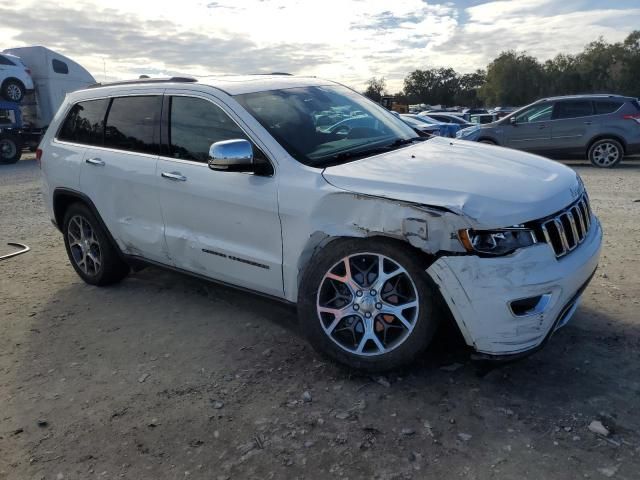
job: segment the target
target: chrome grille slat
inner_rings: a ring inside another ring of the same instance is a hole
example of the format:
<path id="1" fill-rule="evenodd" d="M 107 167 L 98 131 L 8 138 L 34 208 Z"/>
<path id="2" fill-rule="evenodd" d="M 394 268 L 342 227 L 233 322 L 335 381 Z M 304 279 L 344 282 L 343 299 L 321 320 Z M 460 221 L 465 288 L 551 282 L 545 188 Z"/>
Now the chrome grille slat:
<path id="1" fill-rule="evenodd" d="M 540 228 L 546 242 L 553 248 L 555 255 L 559 258 L 564 256 L 574 250 L 584 241 L 590 230 L 591 224 L 591 212 L 586 193 L 575 202 L 552 217 L 540 222 Z"/>

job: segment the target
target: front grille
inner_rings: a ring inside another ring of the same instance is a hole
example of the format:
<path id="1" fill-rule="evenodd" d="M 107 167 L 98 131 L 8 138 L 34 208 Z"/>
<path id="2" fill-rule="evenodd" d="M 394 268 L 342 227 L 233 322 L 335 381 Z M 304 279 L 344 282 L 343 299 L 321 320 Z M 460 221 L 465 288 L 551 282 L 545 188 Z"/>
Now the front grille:
<path id="1" fill-rule="evenodd" d="M 588 198 L 585 192 L 578 200 L 565 209 L 551 217 L 540 221 L 539 228 L 544 240 L 553 247 L 556 257 L 563 257 L 579 246 L 587 236 L 591 226 L 591 212 Z"/>

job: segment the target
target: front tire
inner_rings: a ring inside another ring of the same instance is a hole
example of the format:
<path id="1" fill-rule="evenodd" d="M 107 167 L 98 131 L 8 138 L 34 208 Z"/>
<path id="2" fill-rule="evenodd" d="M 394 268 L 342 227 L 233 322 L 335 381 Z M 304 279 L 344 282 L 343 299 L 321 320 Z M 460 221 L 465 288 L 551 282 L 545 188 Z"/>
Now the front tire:
<path id="1" fill-rule="evenodd" d="M 592 144 L 588 151 L 587 156 L 592 165 L 599 168 L 611 168 L 616 166 L 621 161 L 624 156 L 624 149 L 619 141 L 612 139 L 601 139 Z"/>
<path id="2" fill-rule="evenodd" d="M 95 216 L 84 204 L 76 203 L 69 207 L 64 217 L 63 228 L 64 242 L 69 259 L 77 274 L 88 284 L 99 286 L 109 285 L 121 281 L 129 272 L 130 268 L 120 257 L 116 249 L 98 220 Z"/>
<path id="3" fill-rule="evenodd" d="M 416 256 L 408 247 L 388 239 L 349 239 L 334 240 L 312 258 L 306 270 L 299 293 L 298 309 L 301 326 L 314 348 L 331 359 L 353 368 L 370 372 L 390 370 L 413 362 L 428 347 L 442 316 L 434 301 L 435 292 Z"/>

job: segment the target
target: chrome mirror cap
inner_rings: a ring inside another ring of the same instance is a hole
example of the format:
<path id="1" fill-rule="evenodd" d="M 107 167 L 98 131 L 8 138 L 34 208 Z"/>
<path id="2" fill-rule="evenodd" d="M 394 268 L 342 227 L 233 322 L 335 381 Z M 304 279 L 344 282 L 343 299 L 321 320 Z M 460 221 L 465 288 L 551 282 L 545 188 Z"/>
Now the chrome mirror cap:
<path id="1" fill-rule="evenodd" d="M 208 164 L 210 169 L 225 171 L 245 172 L 254 170 L 254 164 L 253 149 L 251 143 L 244 139 L 233 139 L 213 143 L 210 147 Z"/>

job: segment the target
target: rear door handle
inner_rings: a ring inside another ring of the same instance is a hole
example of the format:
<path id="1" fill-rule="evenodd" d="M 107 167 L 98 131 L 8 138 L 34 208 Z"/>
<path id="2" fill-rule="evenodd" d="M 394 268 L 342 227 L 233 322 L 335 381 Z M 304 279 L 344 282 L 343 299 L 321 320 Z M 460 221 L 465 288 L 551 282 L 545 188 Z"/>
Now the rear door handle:
<path id="1" fill-rule="evenodd" d="M 585 121 L 584 124 L 587 125 L 592 125 L 592 122 L 590 121 Z"/>
<path id="2" fill-rule="evenodd" d="M 104 166 L 105 164 L 105 162 L 99 158 L 89 158 L 84 161 L 88 164 L 98 166 Z"/>
<path id="3" fill-rule="evenodd" d="M 546 125 L 542 124 L 544 125 L 541 125 L 537 128 L 542 129 L 546 128 Z"/>
<path id="4" fill-rule="evenodd" d="M 178 172 L 162 172 L 161 175 L 164 178 L 174 181 L 181 181 L 183 182 L 187 180 L 187 177 L 182 175 Z"/>

